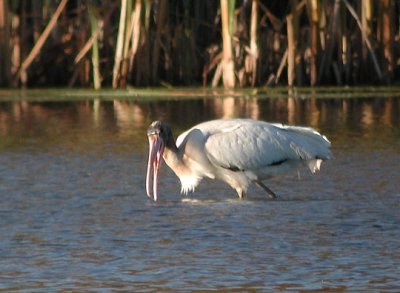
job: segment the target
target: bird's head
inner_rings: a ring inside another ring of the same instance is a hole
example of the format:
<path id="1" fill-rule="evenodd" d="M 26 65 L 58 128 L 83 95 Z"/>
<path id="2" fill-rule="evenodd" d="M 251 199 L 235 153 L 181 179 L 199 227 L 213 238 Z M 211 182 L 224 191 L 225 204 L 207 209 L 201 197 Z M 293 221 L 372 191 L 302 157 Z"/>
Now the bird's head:
<path id="1" fill-rule="evenodd" d="M 157 200 L 158 173 L 162 161 L 162 157 L 166 145 L 168 146 L 171 142 L 172 137 L 172 133 L 170 127 L 164 123 L 160 121 L 155 121 L 151 123 L 147 131 L 147 134 L 149 142 L 149 154 L 147 170 L 146 183 L 146 191 L 148 196 L 151 197 L 151 191 L 150 186 L 153 179 L 153 196 L 155 201 Z"/>

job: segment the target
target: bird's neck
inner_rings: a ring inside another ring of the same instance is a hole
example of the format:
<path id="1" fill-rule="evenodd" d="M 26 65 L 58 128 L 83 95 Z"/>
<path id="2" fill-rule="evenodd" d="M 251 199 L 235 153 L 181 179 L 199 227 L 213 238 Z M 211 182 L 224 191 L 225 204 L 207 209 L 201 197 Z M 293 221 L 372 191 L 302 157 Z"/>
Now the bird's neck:
<path id="1" fill-rule="evenodd" d="M 163 157 L 167 165 L 175 172 L 178 177 L 185 171 L 186 167 L 183 161 L 183 157 L 182 153 L 179 148 L 176 147 L 175 143 L 171 144 L 167 144 L 164 150 Z"/>
<path id="2" fill-rule="evenodd" d="M 167 143 L 164 150 L 163 157 L 166 162 L 170 167 L 178 165 L 181 163 L 181 156 L 179 150 L 176 146 L 175 143 Z"/>
<path id="3" fill-rule="evenodd" d="M 180 178 L 186 174 L 190 174 L 191 173 L 189 169 L 187 167 L 184 161 L 183 154 L 183 149 L 177 147 L 174 139 L 172 133 L 170 133 L 167 138 L 163 155 L 163 157 L 167 165 L 173 170 L 176 175 Z"/>
<path id="4" fill-rule="evenodd" d="M 187 194 L 189 192 L 193 192 L 203 177 L 197 175 L 187 164 L 186 157 L 183 153 L 185 152 L 182 149 L 175 146 L 175 148 L 165 148 L 163 155 L 163 157 L 166 163 L 173 171 L 179 179 L 181 183 L 181 193 Z"/>

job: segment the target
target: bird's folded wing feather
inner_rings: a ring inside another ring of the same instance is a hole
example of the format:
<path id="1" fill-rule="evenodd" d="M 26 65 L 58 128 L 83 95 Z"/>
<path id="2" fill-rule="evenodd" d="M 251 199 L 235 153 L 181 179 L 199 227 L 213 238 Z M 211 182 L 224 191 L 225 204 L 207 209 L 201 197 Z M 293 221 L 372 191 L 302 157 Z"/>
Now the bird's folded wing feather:
<path id="1" fill-rule="evenodd" d="M 329 159 L 331 155 L 329 148 L 331 143 L 317 132 L 310 128 L 289 126 L 285 126 L 277 124 L 271 124 L 259 121 L 249 120 L 229 120 L 224 123 L 222 121 L 218 128 L 213 128 L 209 133 L 205 145 L 205 149 L 211 162 L 222 167 L 234 170 L 250 170 L 270 166 L 288 160 L 302 160 L 323 159 Z"/>

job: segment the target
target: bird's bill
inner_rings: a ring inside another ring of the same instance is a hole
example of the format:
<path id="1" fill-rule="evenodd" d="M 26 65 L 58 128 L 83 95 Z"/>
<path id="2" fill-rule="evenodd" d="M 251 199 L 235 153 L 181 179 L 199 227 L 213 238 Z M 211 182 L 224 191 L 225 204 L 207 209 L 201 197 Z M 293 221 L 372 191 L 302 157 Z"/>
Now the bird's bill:
<path id="1" fill-rule="evenodd" d="M 146 183 L 146 191 L 148 196 L 151 197 L 151 185 L 152 185 L 154 201 L 157 201 L 158 195 L 158 173 L 162 160 L 162 155 L 164 151 L 164 142 L 162 138 L 158 135 L 154 134 L 148 136 L 149 142 L 149 154 L 147 170 Z"/>

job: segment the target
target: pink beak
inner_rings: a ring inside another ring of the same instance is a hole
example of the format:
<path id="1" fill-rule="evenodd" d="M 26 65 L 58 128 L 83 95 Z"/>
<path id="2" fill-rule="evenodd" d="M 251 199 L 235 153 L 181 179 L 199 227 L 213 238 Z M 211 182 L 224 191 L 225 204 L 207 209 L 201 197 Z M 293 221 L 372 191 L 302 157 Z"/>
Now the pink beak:
<path id="1" fill-rule="evenodd" d="M 154 201 L 157 201 L 158 195 L 158 172 L 161 165 L 162 159 L 161 159 L 163 154 L 165 145 L 163 139 L 159 135 L 153 134 L 148 136 L 149 142 L 149 154 L 147 170 L 146 183 L 146 191 L 148 196 L 151 197 L 151 184 L 153 189 L 153 195 Z M 153 174 L 153 178 L 152 177 Z"/>

